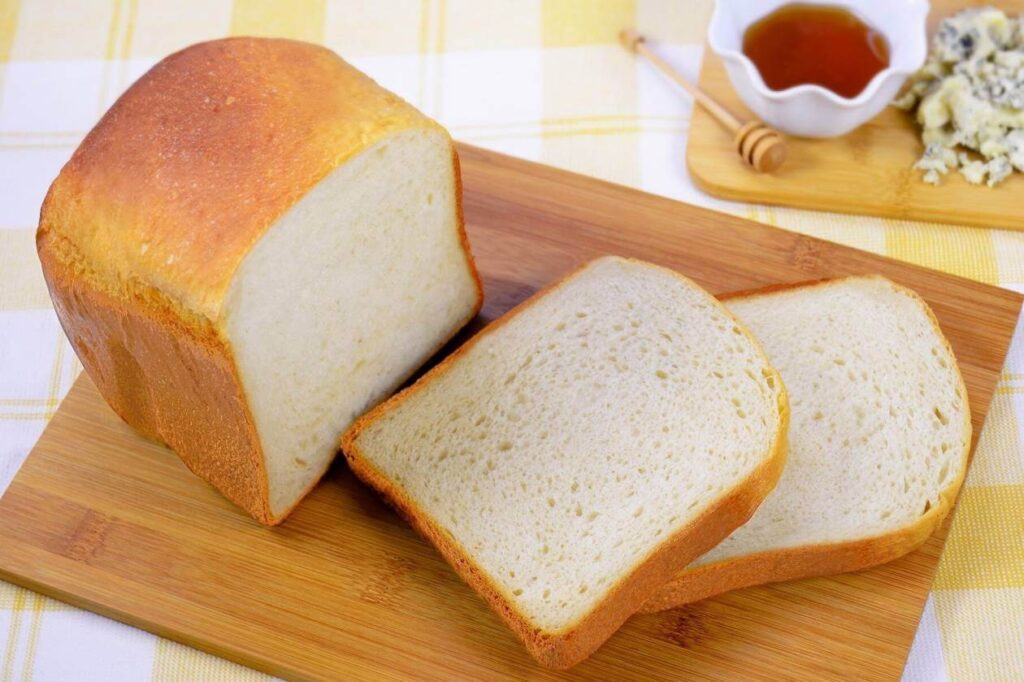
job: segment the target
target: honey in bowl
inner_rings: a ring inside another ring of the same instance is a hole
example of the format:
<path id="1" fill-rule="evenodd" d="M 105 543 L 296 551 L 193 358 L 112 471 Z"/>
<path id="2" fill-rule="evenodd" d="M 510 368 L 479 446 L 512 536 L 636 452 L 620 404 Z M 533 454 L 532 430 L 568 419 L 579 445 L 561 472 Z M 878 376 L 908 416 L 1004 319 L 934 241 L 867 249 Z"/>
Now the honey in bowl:
<path id="1" fill-rule="evenodd" d="M 882 34 L 849 11 L 841 7 L 803 4 L 790 4 L 782 7 L 753 23 L 744 33 L 742 51 L 754 63 L 767 86 L 773 90 L 783 90 L 803 84 L 816 84 L 846 98 L 854 98 L 864 90 L 873 77 L 889 66 L 889 45 Z"/>

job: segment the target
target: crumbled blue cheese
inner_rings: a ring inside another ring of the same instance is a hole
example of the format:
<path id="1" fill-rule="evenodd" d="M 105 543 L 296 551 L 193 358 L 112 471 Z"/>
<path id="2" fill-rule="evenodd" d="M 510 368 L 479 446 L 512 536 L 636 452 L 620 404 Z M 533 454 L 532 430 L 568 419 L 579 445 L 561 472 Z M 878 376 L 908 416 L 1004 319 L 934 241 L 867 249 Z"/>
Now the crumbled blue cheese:
<path id="1" fill-rule="evenodd" d="M 909 110 L 916 108 L 916 117 L 922 128 L 922 140 L 926 147 L 924 154 L 914 167 L 924 171 L 923 180 L 936 185 L 950 169 L 958 169 L 968 182 L 995 186 L 1015 170 L 1024 172 L 1024 17 L 1011 18 L 993 7 L 967 9 L 943 21 L 933 40 L 929 59 L 893 105 Z"/>
<path id="2" fill-rule="evenodd" d="M 987 164 L 988 178 L 987 183 L 989 187 L 993 187 L 1009 176 L 1014 171 L 1006 156 L 1002 156 L 991 159 Z"/>
<path id="3" fill-rule="evenodd" d="M 987 163 L 982 161 L 974 160 L 968 160 L 961 164 L 960 171 L 964 178 L 971 184 L 980 184 L 986 181 L 987 169 Z"/>
<path id="4" fill-rule="evenodd" d="M 940 176 L 948 173 L 950 169 L 956 169 L 960 163 L 955 149 L 937 144 L 929 144 L 926 148 L 924 155 L 913 165 L 916 169 L 926 171 L 923 180 L 931 184 L 939 184 Z"/>

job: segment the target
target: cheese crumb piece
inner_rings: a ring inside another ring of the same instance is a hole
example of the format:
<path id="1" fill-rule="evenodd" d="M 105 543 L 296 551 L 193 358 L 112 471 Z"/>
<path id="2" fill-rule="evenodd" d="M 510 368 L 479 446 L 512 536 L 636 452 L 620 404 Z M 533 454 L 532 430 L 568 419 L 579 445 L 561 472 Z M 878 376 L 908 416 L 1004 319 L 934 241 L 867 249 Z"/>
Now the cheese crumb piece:
<path id="1" fill-rule="evenodd" d="M 937 185 L 950 170 L 955 169 L 970 183 L 995 186 L 1011 175 L 1015 169 L 1024 173 L 1024 17 L 1011 17 L 992 7 L 967 9 L 943 21 L 933 40 L 928 61 L 912 79 L 909 87 L 892 105 L 914 112 L 921 127 L 925 152 L 913 167 L 923 171 L 923 181 Z"/>

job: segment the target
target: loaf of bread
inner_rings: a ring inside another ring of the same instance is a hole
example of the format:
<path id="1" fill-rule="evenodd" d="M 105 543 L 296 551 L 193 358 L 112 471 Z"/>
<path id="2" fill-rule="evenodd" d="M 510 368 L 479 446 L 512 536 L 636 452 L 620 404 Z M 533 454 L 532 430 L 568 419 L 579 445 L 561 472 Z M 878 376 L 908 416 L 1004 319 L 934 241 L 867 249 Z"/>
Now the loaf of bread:
<path id="1" fill-rule="evenodd" d="M 482 296 L 462 223 L 458 159 L 445 130 L 324 48 L 295 41 L 240 38 L 198 44 L 160 61 L 122 96 L 83 141 L 51 187 L 42 209 L 36 244 L 59 318 L 86 370 L 112 408 L 137 430 L 172 447 L 190 468 L 259 521 L 270 525 L 281 521 L 326 471 L 342 432 L 359 415 L 392 392 L 476 313 Z"/>
<path id="2" fill-rule="evenodd" d="M 755 584 L 852 571 L 890 561 L 922 545 L 949 512 L 965 474 L 971 435 L 970 411 L 965 386 L 951 350 L 928 306 L 913 292 L 880 277 L 854 277 L 727 298 L 726 305 L 754 332 L 785 381 L 792 407 L 789 457 L 781 480 L 750 521 L 693 564 L 645 605 L 647 611 L 675 607 L 726 591 Z"/>
<path id="3" fill-rule="evenodd" d="M 467 582 L 480 592 L 544 665 L 563 669 L 585 658 L 678 571 L 745 521 L 774 485 L 783 467 L 788 412 L 784 387 L 756 342 L 726 309 L 697 285 L 672 271 L 641 262 L 608 257 L 594 261 L 496 321 L 408 389 L 359 419 L 344 436 L 343 449 L 354 472 L 384 495 L 439 550 Z"/>

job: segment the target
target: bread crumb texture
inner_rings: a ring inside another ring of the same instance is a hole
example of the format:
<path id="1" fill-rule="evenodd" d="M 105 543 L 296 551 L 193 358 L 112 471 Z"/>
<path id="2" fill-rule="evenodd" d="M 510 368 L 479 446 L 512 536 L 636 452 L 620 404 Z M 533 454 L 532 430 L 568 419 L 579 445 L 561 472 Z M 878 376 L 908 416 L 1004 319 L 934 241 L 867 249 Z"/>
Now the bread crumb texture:
<path id="1" fill-rule="evenodd" d="M 879 536 L 912 525 L 941 502 L 946 507 L 964 475 L 971 430 L 965 389 L 953 355 L 923 301 L 913 293 L 881 277 L 858 277 L 726 301 L 729 308 L 749 326 L 786 382 L 791 408 L 788 463 L 778 484 L 749 522 L 693 564 L 697 566 L 769 550 Z"/>

